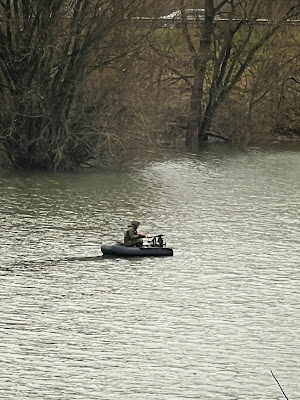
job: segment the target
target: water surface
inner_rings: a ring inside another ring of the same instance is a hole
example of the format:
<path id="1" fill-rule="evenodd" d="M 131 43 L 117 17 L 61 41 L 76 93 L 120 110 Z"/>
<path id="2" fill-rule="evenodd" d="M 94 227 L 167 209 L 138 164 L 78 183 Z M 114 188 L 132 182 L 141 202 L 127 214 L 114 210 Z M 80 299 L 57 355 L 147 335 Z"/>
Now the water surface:
<path id="1" fill-rule="evenodd" d="M 89 174 L 13 174 L 0 176 L 1 247 L 0 260 L 1 290 L 0 297 L 0 398 L 17 400 L 32 399 L 54 400 L 143 399 L 173 400 L 178 399 L 278 399 L 283 397 L 270 372 L 271 368 L 290 399 L 299 397 L 300 322 L 299 221 L 300 176 L 300 154 L 298 149 L 252 149 L 242 152 L 218 146 L 200 154 L 176 152 L 150 156 L 146 163 L 138 159 L 129 167 L 114 171 Z M 139 219 L 145 232 L 165 234 L 168 245 L 174 248 L 174 258 L 108 259 L 101 256 L 100 245 L 121 240 L 128 221 Z"/>

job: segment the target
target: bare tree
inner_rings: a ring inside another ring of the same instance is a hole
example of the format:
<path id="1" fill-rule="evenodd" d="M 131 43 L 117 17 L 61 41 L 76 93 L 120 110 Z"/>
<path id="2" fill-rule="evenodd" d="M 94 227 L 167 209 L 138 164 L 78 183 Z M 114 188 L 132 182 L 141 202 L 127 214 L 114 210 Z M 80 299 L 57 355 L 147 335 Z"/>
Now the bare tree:
<path id="1" fill-rule="evenodd" d="M 67 169 L 80 164 L 90 158 L 95 148 L 103 139 L 98 133 L 85 129 L 84 125 L 90 112 L 82 102 L 84 98 L 83 85 L 91 72 L 108 66 L 128 51 L 115 42 L 116 29 L 136 13 L 136 7 L 140 0 L 47 0 L 0 0 L 0 141 L 13 165 L 18 168 Z"/>
<path id="2" fill-rule="evenodd" d="M 196 142 L 201 143 L 207 139 L 207 135 L 217 109 L 224 101 L 228 95 L 245 76 L 250 63 L 259 51 L 279 29 L 286 20 L 292 18 L 299 13 L 300 7 L 298 0 L 291 0 L 280 4 L 272 20 L 265 21 L 263 28 L 259 27 L 258 22 L 264 15 L 266 3 L 262 0 L 222 0 L 218 1 L 206 0 L 204 20 L 198 20 L 198 24 L 191 24 L 188 17 L 186 0 L 181 0 L 180 8 L 181 12 L 181 28 L 191 57 L 193 73 L 193 79 L 187 125 L 186 140 L 187 145 Z"/>

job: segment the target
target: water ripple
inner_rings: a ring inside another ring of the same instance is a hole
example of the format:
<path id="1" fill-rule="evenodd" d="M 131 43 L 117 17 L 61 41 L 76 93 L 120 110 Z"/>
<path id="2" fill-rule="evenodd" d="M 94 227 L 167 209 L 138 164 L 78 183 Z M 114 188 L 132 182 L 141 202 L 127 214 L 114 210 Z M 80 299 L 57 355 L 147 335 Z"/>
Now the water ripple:
<path id="1" fill-rule="evenodd" d="M 270 372 L 272 368 L 290 398 L 296 398 L 299 392 L 298 373 L 300 320 L 299 305 L 299 227 L 300 162 L 298 152 L 263 152 L 256 149 L 250 152 L 226 154 L 213 153 L 181 155 L 162 162 L 157 160 L 136 171 L 82 175 L 37 175 L 0 178 L 1 197 L 0 274 L 2 282 L 0 296 L 0 399 L 86 400 L 147 399 L 171 400 L 180 399 L 255 399 L 264 400 L 278 398 L 281 394 Z M 100 244 L 120 240 L 128 221 L 139 217 L 146 232 L 165 233 L 168 242 L 174 249 L 174 257 L 163 259 L 106 259 L 101 257 Z"/>

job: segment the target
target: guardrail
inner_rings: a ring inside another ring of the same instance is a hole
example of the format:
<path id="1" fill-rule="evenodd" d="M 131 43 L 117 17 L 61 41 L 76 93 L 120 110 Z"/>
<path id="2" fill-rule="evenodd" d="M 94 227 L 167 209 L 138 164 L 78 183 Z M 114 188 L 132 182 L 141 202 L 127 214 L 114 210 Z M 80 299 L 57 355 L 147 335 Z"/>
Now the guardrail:
<path id="1" fill-rule="evenodd" d="M 153 22 L 165 25 L 172 25 L 181 24 L 182 20 L 180 18 L 172 19 L 163 18 L 149 17 L 133 17 L 132 20 L 143 22 Z M 256 25 L 266 25 L 270 24 L 270 25 L 274 23 L 274 21 L 266 19 L 257 19 L 255 20 L 245 20 L 245 22 L 250 23 Z M 240 19 L 231 19 L 231 20 L 224 18 L 215 18 L 215 22 L 217 23 L 228 22 L 230 21 L 235 22 L 240 22 Z M 200 23 L 204 23 L 204 18 L 196 18 L 194 19 L 189 19 L 186 21 L 190 24 Z M 298 20 L 288 20 L 284 21 L 285 26 L 286 25 L 300 25 L 300 20 L 296 19 Z"/>

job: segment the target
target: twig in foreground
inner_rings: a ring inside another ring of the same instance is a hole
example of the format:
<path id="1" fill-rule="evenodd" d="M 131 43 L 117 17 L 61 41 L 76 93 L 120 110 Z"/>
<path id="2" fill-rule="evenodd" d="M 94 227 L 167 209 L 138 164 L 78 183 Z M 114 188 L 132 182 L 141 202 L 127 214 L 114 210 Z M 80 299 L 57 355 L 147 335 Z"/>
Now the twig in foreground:
<path id="1" fill-rule="evenodd" d="M 277 383 L 286 399 L 288 400 L 288 397 L 286 395 L 279 382 L 273 373 L 271 369 L 271 373 L 273 377 Z"/>

